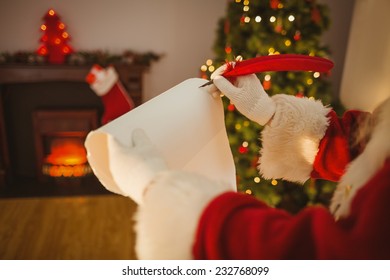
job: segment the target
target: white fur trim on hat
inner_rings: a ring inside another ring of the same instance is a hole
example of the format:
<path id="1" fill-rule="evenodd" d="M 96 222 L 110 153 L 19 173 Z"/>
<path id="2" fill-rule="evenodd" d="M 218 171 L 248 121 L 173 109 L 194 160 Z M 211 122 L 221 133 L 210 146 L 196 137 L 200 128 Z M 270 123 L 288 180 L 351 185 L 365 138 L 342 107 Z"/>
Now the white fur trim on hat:
<path id="1" fill-rule="evenodd" d="M 118 75 L 114 68 L 115 67 L 109 66 L 108 68 L 101 70 L 100 69 L 100 73 L 96 74 L 96 79 L 90 86 L 98 96 L 102 96 L 108 93 L 109 91 L 115 84 L 118 80 Z"/>
<path id="2" fill-rule="evenodd" d="M 319 101 L 282 94 L 279 94 L 272 97 L 276 105 L 275 114 L 270 124 L 265 127 L 261 134 L 262 142 L 262 148 L 260 152 L 259 167 L 260 174 L 267 179 L 283 179 L 295 182 L 303 183 L 309 178 L 313 167 L 313 163 L 318 150 L 319 142 L 323 137 L 328 126 L 328 120 L 327 115 L 331 109 L 326 107 Z"/>
<path id="3" fill-rule="evenodd" d="M 230 189 L 225 185 L 217 183 L 205 177 L 195 174 L 182 171 L 167 171 L 158 175 L 148 188 L 144 198 L 144 203 L 139 206 L 135 219 L 136 243 L 136 252 L 139 259 L 193 259 L 192 248 L 195 238 L 196 229 L 202 212 L 208 203 L 216 196 Z"/>

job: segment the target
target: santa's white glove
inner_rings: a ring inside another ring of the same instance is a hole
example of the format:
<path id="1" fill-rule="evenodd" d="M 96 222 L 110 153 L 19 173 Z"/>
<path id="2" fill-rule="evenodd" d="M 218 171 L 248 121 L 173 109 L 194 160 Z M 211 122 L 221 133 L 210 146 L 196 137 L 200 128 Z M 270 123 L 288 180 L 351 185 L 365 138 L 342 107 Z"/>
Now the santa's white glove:
<path id="1" fill-rule="evenodd" d="M 166 170 L 167 166 L 163 158 L 142 129 L 137 129 L 133 131 L 132 138 L 132 143 L 127 147 L 124 146 L 116 140 L 113 136 L 109 135 L 108 137 L 109 167 L 113 178 L 120 190 L 122 195 L 127 196 L 134 200 L 138 204 L 142 204 L 143 200 L 143 197 L 147 187 L 159 172 Z"/>
<path id="2" fill-rule="evenodd" d="M 230 100 L 241 113 L 250 119 L 262 125 L 264 125 L 268 123 L 274 114 L 276 105 L 264 90 L 259 80 L 255 74 L 240 76 L 236 78 L 234 85 L 228 80 L 222 76 L 222 74 L 226 68 L 226 65 L 220 67 L 211 75 L 214 85 L 210 86 L 208 90 L 214 97 L 218 94 L 218 90 L 229 98 Z"/>

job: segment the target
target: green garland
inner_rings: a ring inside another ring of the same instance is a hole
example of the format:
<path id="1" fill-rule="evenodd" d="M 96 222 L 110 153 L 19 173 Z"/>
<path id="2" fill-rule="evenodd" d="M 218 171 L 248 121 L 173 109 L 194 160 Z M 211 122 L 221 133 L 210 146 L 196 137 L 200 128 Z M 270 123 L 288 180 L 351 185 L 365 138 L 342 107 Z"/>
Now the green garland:
<path id="1" fill-rule="evenodd" d="M 98 64 L 104 67 L 110 64 L 118 64 L 118 63 L 148 66 L 154 61 L 158 61 L 162 56 L 152 52 L 138 53 L 127 50 L 120 55 L 118 54 L 112 54 L 106 51 L 81 51 L 72 53 L 66 57 L 65 65 L 87 65 Z M 42 65 L 49 64 L 46 59 L 46 57 L 41 56 L 34 52 L 22 51 L 13 53 L 5 52 L 0 52 L 0 64 L 19 64 Z"/>

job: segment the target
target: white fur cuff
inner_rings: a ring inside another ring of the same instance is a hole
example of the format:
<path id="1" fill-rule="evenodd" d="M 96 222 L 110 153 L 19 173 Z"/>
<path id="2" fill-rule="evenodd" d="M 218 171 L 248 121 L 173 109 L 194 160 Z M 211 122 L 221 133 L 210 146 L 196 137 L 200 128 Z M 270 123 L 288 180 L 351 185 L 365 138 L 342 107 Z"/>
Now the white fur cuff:
<path id="1" fill-rule="evenodd" d="M 328 120 L 327 115 L 331 109 L 322 105 L 320 101 L 311 100 L 307 98 L 299 98 L 288 95 L 281 94 L 271 97 L 276 105 L 276 110 L 272 121 L 270 125 L 265 127 L 261 135 L 263 147 L 260 152 L 259 169 L 262 176 L 267 179 L 283 179 L 296 182 L 303 183 L 310 177 L 314 160 L 317 153 L 320 140 L 322 139 L 328 126 Z"/>

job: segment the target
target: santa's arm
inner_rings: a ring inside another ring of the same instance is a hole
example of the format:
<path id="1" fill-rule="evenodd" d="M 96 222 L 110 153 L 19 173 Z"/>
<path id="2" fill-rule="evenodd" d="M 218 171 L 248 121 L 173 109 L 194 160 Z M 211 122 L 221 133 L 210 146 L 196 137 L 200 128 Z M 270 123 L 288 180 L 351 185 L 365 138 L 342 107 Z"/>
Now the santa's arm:
<path id="1" fill-rule="evenodd" d="M 135 217 L 136 221 L 135 227 L 136 235 L 136 251 L 139 259 L 192 259 L 191 247 L 195 237 L 195 231 L 201 214 L 208 203 L 215 197 L 231 189 L 230 184 L 219 183 L 202 176 L 187 172 L 169 170 L 163 158 L 143 130 L 135 129 L 132 134 L 131 142 L 126 145 L 122 145 L 113 136 L 108 136 L 107 142 L 108 148 L 108 158 L 110 171 L 115 183 L 115 187 L 108 190 L 130 198 L 138 204 L 138 210 Z"/>
<path id="2" fill-rule="evenodd" d="M 289 95 L 281 94 L 270 97 L 264 90 L 259 80 L 254 74 L 238 77 L 234 84 L 219 74 L 225 69 L 223 65 L 213 75 L 214 85 L 208 89 L 214 96 L 217 91 L 225 94 L 241 113 L 250 119 L 265 127 L 261 133 L 262 147 L 260 152 L 259 169 L 262 176 L 268 179 L 282 179 L 302 183 L 309 179 L 311 175 L 314 177 L 337 181 L 351 158 L 349 141 L 353 127 L 359 114 L 358 112 L 349 112 L 340 120 L 330 108 L 323 105 L 320 101 L 309 98 L 301 98 Z"/>
<path id="3" fill-rule="evenodd" d="M 318 151 L 320 141 L 324 136 L 329 124 L 329 120 L 328 116 L 331 109 L 325 106 L 319 101 L 307 98 L 300 98 L 293 96 L 281 94 L 269 98 L 275 105 L 275 111 L 272 120 L 264 128 L 261 134 L 262 148 L 260 151 L 259 164 L 259 170 L 262 176 L 267 179 L 282 179 L 296 182 L 303 183 L 308 179 L 313 168 L 313 163 Z"/>
<path id="4" fill-rule="evenodd" d="M 232 199 L 231 203 L 223 203 L 223 207 L 219 207 L 214 210 L 208 206 L 212 200 L 221 201 L 218 197 L 225 197 L 229 190 L 223 183 L 214 181 L 199 175 L 182 171 L 166 171 L 157 175 L 148 186 L 143 202 L 139 206 L 136 217 L 136 231 L 137 235 L 136 248 L 138 257 L 142 259 L 189 259 L 193 258 L 192 250 L 195 240 L 198 242 L 196 248 L 205 248 L 203 242 L 214 242 L 205 232 L 199 231 L 197 237 L 196 228 L 208 228 L 197 224 L 201 221 L 206 222 L 211 230 L 217 230 L 217 225 L 209 219 L 212 214 L 219 223 L 224 223 L 224 212 L 220 209 L 224 208 L 231 213 L 238 213 L 239 205 L 235 207 Z M 312 165 L 321 137 L 326 134 L 326 128 L 335 126 L 332 122 L 338 123 L 338 119 L 329 119 L 330 110 L 317 101 L 287 96 L 274 96 L 276 110 L 273 121 L 266 130 L 265 141 L 270 141 L 262 150 L 276 148 L 278 143 L 292 142 L 284 149 L 279 149 L 280 153 L 290 153 L 288 164 L 279 155 L 274 155 L 280 158 L 271 164 L 289 166 L 281 168 L 294 168 L 299 170 L 294 173 L 310 175 Z M 306 160 L 304 150 L 308 146 L 301 146 L 300 141 L 304 144 L 311 145 L 313 154 L 311 160 Z M 256 200 L 251 200 L 250 204 L 254 204 L 258 207 L 262 207 L 273 214 L 274 210 L 270 209 Z M 247 202 L 249 197 L 237 195 L 237 201 Z M 209 208 L 207 218 L 200 219 L 205 210 Z M 293 165 L 299 163 L 306 165 L 302 170 Z M 208 257 L 197 251 L 195 256 L 199 258 Z M 283 217 L 288 216 L 285 212 L 277 212 Z M 288 133 L 289 137 L 284 137 L 284 133 Z M 282 115 L 286 113 L 288 117 Z M 302 118 L 307 120 L 302 122 Z"/>
<path id="5" fill-rule="evenodd" d="M 338 181 L 344 172 L 347 165 L 359 152 L 360 146 L 353 144 L 354 135 L 359 122 L 364 118 L 368 117 L 369 113 L 352 110 L 346 112 L 341 118 L 330 108 L 323 105 L 320 101 L 307 98 L 301 98 L 280 94 L 270 98 L 276 103 L 274 116 L 270 124 L 265 126 L 261 134 L 262 148 L 260 152 L 259 170 L 265 179 L 283 179 L 294 182 L 302 183 L 311 177 L 334 181 Z"/>
<path id="6" fill-rule="evenodd" d="M 139 201 L 139 208 L 137 212 L 135 229 L 137 236 L 136 249 L 138 257 L 142 259 L 189 259 L 193 257 L 192 250 L 193 246 L 200 247 L 194 240 L 200 240 L 199 233 L 204 215 L 216 199 L 224 197 L 228 190 L 223 183 L 218 183 L 198 175 L 179 171 L 170 171 L 163 168 L 155 168 L 155 159 L 146 169 L 145 178 L 149 178 L 139 190 L 148 190 L 137 192 L 138 198 L 141 193 L 143 197 Z M 325 136 L 328 128 L 333 127 L 331 123 L 336 120 L 331 117 L 330 109 L 323 106 L 320 102 L 283 95 L 279 95 L 267 100 L 274 103 L 274 112 L 268 111 L 268 115 L 273 118 L 266 129 L 266 133 L 262 136 L 264 141 L 268 141 L 269 145 L 264 146 L 262 152 L 263 157 L 266 149 L 280 149 L 271 142 L 284 144 L 297 152 L 293 153 L 288 149 L 283 150 L 291 156 L 283 158 L 291 161 L 295 160 L 295 165 L 304 161 L 305 167 L 283 178 L 301 182 L 310 175 L 318 148 L 324 141 L 320 138 Z M 139 168 L 127 174 L 135 174 L 117 183 L 131 198 L 130 191 L 133 187 L 129 180 L 139 177 Z M 124 158 L 114 154 L 109 160 L 121 167 L 134 166 L 138 162 L 147 163 L 143 160 L 130 160 L 131 164 L 127 164 L 129 157 Z M 261 213 L 268 216 L 268 211 L 273 214 L 274 209 L 270 209 L 261 203 L 255 208 L 263 208 Z M 308 144 L 313 154 L 306 155 L 305 150 Z M 121 177 L 127 173 L 121 171 L 113 177 Z M 279 215 L 286 217 L 286 212 L 277 212 L 276 219 Z M 220 211 L 211 210 L 215 217 L 219 216 Z M 237 214 L 236 208 L 223 204 Z M 326 212 L 330 220 L 331 216 L 324 208 L 321 213 Z M 235 194 L 238 200 L 242 200 L 241 195 Z M 283 138 L 284 133 L 288 133 L 289 138 Z M 210 222 L 208 226 L 213 227 L 214 222 Z M 262 117 L 254 113 L 254 117 Z M 222 218 L 219 223 L 225 223 Z M 202 257 L 200 253 L 194 256 Z M 283 165 L 286 161 L 279 161 Z M 278 164 L 277 161 L 269 164 Z M 261 159 L 263 165 L 265 160 Z M 198 235 L 195 234 L 198 228 Z M 120 162 L 122 158 L 125 162 Z M 205 242 L 210 242 L 208 238 Z M 267 122 L 270 120 L 262 119 Z M 125 154 L 121 152 L 117 154 Z"/>

